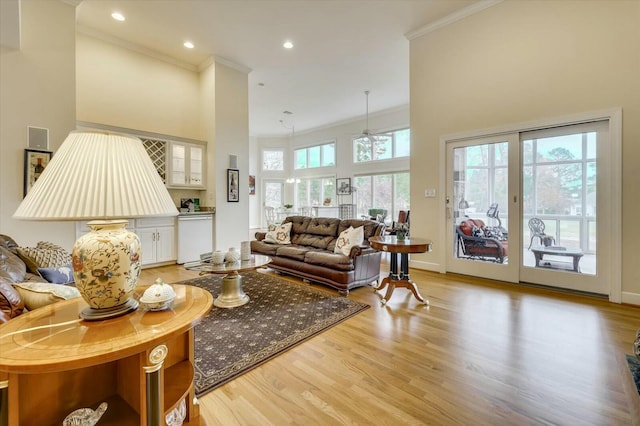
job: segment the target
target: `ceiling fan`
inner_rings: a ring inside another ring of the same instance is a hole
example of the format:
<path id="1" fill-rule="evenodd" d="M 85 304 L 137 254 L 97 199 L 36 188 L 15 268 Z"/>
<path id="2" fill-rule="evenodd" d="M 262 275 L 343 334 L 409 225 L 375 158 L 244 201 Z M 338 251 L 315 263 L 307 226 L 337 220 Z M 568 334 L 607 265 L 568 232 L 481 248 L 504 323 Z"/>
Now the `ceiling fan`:
<path id="1" fill-rule="evenodd" d="M 356 138 L 360 139 L 361 138 L 367 138 L 370 142 L 374 143 L 378 142 L 378 137 L 385 137 L 389 135 L 383 134 L 379 134 L 374 132 L 370 130 L 369 125 L 369 100 L 368 102 L 370 91 L 366 90 L 364 93 L 366 97 L 366 127 Z"/>

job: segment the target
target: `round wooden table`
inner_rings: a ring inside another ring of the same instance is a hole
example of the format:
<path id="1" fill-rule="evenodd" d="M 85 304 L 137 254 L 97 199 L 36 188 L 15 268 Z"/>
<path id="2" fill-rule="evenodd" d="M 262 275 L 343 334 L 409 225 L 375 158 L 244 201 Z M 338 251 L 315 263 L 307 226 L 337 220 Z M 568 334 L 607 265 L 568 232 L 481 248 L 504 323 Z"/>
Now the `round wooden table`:
<path id="1" fill-rule="evenodd" d="M 0 424 L 32 426 L 56 424 L 60 425 L 68 414 L 80 408 L 95 408 L 102 402 L 108 402 L 107 410 L 99 422 L 100 426 L 116 425 L 120 426 L 162 424 L 167 417 L 186 414 L 188 424 L 202 424 L 195 398 L 193 356 L 194 328 L 212 307 L 212 295 L 206 290 L 193 286 L 172 284 L 177 296 L 168 310 L 150 312 L 141 307 L 130 313 L 111 319 L 88 321 L 79 318 L 79 314 L 88 304 L 81 298 L 57 302 L 23 314 L 0 326 L 0 399 L 9 402 L 0 404 Z M 136 300 L 142 295 L 146 287 L 136 287 Z"/>
<path id="2" fill-rule="evenodd" d="M 242 277 L 239 273 L 251 271 L 264 267 L 271 261 L 270 257 L 262 255 L 252 255 L 250 260 L 231 263 L 214 264 L 208 263 L 203 263 L 187 267 L 187 269 L 200 271 L 200 275 L 209 274 L 226 274 L 222 280 L 221 293 L 214 301 L 215 306 L 223 308 L 231 308 L 241 306 L 245 304 L 249 301 L 249 297 L 244 291 L 242 287 Z"/>
<path id="3" fill-rule="evenodd" d="M 390 274 L 382 280 L 379 286 L 375 288 L 376 291 L 381 290 L 388 286 L 387 291 L 381 302 L 384 306 L 391 297 L 396 287 L 408 288 L 418 300 L 428 306 L 429 302 L 421 296 L 415 283 L 410 279 L 409 272 L 409 253 L 423 253 L 431 250 L 432 241 L 416 238 L 407 238 L 403 240 L 397 240 L 396 236 L 378 236 L 369 238 L 369 242 L 374 249 L 391 253 L 390 268 Z M 398 263 L 398 255 L 400 255 L 400 269 Z"/>

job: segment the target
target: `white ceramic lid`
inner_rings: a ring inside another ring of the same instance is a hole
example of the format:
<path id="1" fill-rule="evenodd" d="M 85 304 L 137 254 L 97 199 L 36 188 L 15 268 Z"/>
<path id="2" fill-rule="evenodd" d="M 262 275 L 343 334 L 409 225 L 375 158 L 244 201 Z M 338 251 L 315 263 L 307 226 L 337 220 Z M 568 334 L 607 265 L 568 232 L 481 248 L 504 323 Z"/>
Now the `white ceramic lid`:
<path id="1" fill-rule="evenodd" d="M 165 284 L 159 277 L 156 281 L 156 284 L 151 285 L 143 294 L 140 300 L 143 303 L 153 303 L 164 302 L 169 301 L 175 298 L 175 292 L 171 285 Z"/>

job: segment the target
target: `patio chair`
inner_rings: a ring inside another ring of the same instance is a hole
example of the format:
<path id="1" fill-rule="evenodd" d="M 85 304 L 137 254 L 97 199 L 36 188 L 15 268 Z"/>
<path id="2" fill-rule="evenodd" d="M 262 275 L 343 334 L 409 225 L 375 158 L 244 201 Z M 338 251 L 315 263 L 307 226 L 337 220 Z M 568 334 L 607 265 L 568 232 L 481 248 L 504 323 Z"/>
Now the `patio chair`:
<path id="1" fill-rule="evenodd" d="M 534 217 L 529 220 L 528 224 L 530 231 L 531 236 L 530 243 L 528 249 L 530 250 L 534 239 L 538 238 L 541 246 L 548 246 L 555 245 L 555 239 L 553 236 L 545 234 L 545 223 L 539 218 Z"/>

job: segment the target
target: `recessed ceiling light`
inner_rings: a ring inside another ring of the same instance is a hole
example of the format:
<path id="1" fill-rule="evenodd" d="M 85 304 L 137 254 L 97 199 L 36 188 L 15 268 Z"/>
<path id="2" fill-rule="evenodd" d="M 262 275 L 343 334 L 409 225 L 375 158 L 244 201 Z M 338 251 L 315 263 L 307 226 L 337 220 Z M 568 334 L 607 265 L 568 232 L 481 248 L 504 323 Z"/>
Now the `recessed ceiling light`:
<path id="1" fill-rule="evenodd" d="M 115 12 L 111 14 L 112 18 L 118 21 L 125 21 L 125 16 L 118 12 Z"/>
<path id="2" fill-rule="evenodd" d="M 194 48 L 194 44 L 193 43 L 189 41 L 185 41 L 183 45 L 187 48 L 192 49 Z"/>
<path id="3" fill-rule="evenodd" d="M 290 41 L 285 41 L 283 45 L 284 48 L 289 49 L 293 48 L 293 43 Z"/>

